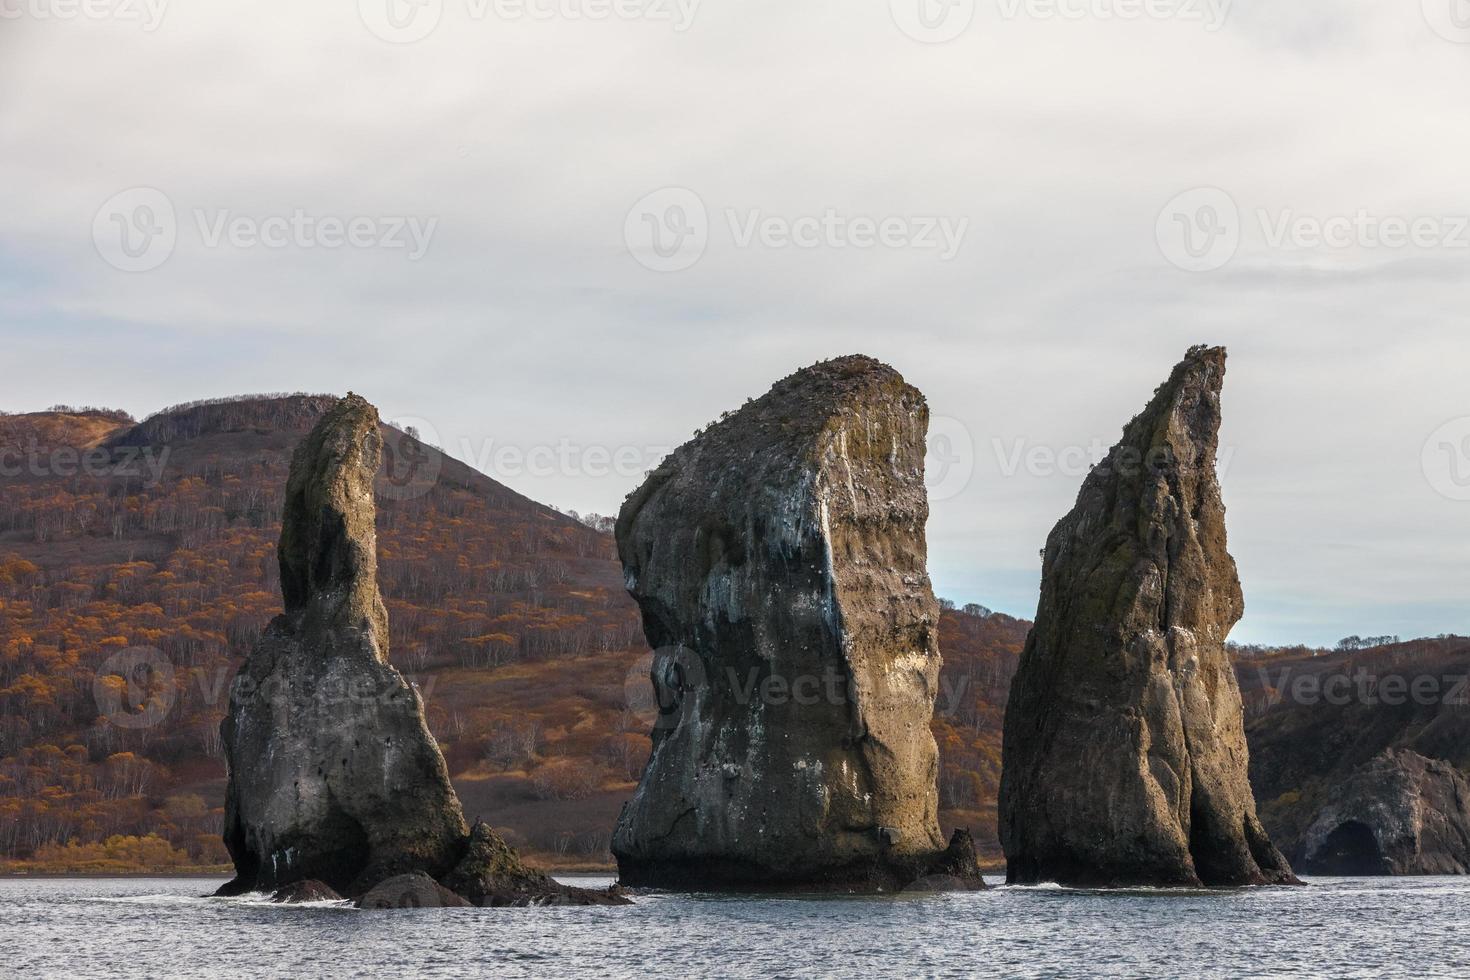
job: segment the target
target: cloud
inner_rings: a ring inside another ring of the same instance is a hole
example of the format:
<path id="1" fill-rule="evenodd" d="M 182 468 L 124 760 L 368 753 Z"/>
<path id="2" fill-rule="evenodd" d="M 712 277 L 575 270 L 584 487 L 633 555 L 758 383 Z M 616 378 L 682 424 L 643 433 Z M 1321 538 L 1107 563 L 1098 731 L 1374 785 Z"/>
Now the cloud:
<path id="1" fill-rule="evenodd" d="M 1192 342 L 1231 346 L 1225 440 L 1238 451 L 1225 488 L 1250 608 L 1240 639 L 1329 641 L 1347 633 L 1464 631 L 1452 616 L 1470 574 L 1463 505 L 1437 494 L 1421 469 L 1422 444 L 1446 420 L 1470 414 L 1464 382 L 1467 250 L 1270 242 L 1283 217 L 1322 224 L 1344 216 L 1453 219 L 1464 212 L 1466 49 L 1440 35 L 1417 3 L 1235 1 L 1219 31 L 1184 15 L 1204 0 L 1150 6 L 1164 15 L 1124 20 L 1109 3 L 1067 0 L 1065 18 L 1036 3 L 982 2 L 952 41 L 924 44 L 904 2 L 584 3 L 390 0 L 331 5 L 165 4 L 153 30 L 127 17 L 42 18 L 48 0 L 27 0 L 34 12 L 0 25 L 0 331 L 26 370 L 10 372 L 5 408 L 107 400 L 141 412 L 190 398 L 251 390 L 362 390 L 392 413 L 430 419 L 448 445 L 666 447 L 805 362 L 858 350 L 888 359 L 974 436 L 976 472 L 965 492 L 934 504 L 930 550 L 939 591 L 1027 616 L 1034 606 L 1039 546 L 1071 502 L 1080 478 L 1001 473 L 993 440 L 1062 449 L 1111 441 Z M 630 208 L 662 187 L 692 191 L 708 216 L 703 253 L 682 272 L 650 272 L 628 252 Z M 1224 191 L 1238 215 L 1231 259 L 1215 272 L 1185 272 L 1159 227 L 1211 232 L 1201 212 L 1166 213 L 1171 200 L 1200 187 Z M 140 215 L 103 204 L 138 187 L 165 194 L 177 240 L 150 272 L 120 272 L 98 249 Z M 637 476 L 502 475 L 521 492 L 579 510 L 613 511 Z M 840 244 L 741 244 L 751 215 L 797 230 L 830 214 L 844 222 Z M 913 245 L 921 219 L 967 222 L 954 257 Z M 381 243 L 396 218 L 435 222 L 421 258 Z M 900 246 L 864 245 L 851 231 L 863 223 L 903 222 Z M 366 220 L 360 247 L 320 230 Z M 411 44 L 379 36 L 419 28 L 438 11 L 435 29 Z M 238 221 L 245 237 L 211 243 L 209 231 Z M 259 244 L 285 221 L 284 245 Z"/>

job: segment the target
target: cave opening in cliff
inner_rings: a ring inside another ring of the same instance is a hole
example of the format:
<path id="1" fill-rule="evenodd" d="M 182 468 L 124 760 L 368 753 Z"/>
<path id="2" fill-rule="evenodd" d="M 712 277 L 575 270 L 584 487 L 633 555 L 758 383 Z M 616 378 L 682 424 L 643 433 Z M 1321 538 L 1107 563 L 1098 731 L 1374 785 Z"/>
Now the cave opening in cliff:
<path id="1" fill-rule="evenodd" d="M 1357 821 L 1346 821 L 1337 827 L 1310 858 L 1307 869 L 1309 873 L 1331 876 L 1378 876 L 1388 874 L 1389 868 L 1372 830 L 1364 823 Z"/>

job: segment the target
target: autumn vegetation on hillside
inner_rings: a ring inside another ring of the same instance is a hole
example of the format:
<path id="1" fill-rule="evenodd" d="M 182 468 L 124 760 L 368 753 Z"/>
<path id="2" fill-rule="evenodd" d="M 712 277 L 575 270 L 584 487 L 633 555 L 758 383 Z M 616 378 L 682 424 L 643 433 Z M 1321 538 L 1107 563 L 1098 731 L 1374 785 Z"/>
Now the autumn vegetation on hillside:
<path id="1" fill-rule="evenodd" d="M 225 772 L 218 732 L 236 665 L 281 605 L 275 549 L 290 453 L 331 400 L 329 396 L 283 395 L 193 403 L 136 423 L 123 412 L 62 407 L 44 414 L 0 416 L 0 827 L 0 869 L 109 872 L 219 867 L 228 861 L 220 840 Z M 557 866 L 606 866 L 611 826 L 646 761 L 651 718 L 647 650 L 635 606 L 626 594 L 605 519 L 579 520 L 521 497 L 487 477 L 396 432 L 378 492 L 380 582 L 390 614 L 391 661 L 417 684 L 469 818 L 483 817 L 536 860 Z M 944 612 L 940 637 L 946 661 L 933 724 L 941 755 L 940 798 L 944 827 L 971 826 L 987 859 L 999 860 L 994 826 L 1001 712 L 1028 624 L 975 607 Z"/>

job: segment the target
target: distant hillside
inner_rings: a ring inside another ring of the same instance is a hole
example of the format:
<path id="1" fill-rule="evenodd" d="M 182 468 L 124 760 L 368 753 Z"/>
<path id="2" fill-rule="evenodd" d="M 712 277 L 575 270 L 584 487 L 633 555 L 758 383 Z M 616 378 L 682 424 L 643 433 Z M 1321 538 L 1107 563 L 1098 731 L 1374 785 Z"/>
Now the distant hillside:
<path id="1" fill-rule="evenodd" d="M 0 859 L 98 871 L 212 865 L 226 861 L 219 839 L 224 773 L 217 731 L 233 669 L 281 603 L 274 549 L 290 452 L 332 400 L 330 395 L 280 395 L 181 405 L 136 424 L 123 412 L 77 409 L 0 418 L 0 595 Z M 544 863 L 605 864 L 611 826 L 647 755 L 647 649 L 608 537 L 386 427 L 388 466 L 378 485 L 380 580 L 390 614 L 392 662 L 418 682 L 468 815 L 483 817 Z M 998 783 L 1000 713 L 1028 623 L 949 610 L 940 624 L 945 665 L 934 729 L 942 751 L 941 801 L 945 826 L 972 825 L 987 857 L 997 860 L 993 806 Z"/>
<path id="2" fill-rule="evenodd" d="M 1443 759 L 1470 773 L 1470 638 L 1445 637 L 1321 655 L 1285 655 L 1236 665 L 1247 709 L 1247 732 L 1251 753 L 1251 779 L 1265 824 L 1282 850 L 1292 857 L 1307 826 L 1349 774 L 1387 748 L 1409 748 L 1427 757 Z"/>
<path id="3" fill-rule="evenodd" d="M 224 778 L 217 728 L 236 663 L 281 605 L 274 549 L 290 452 L 333 399 L 324 395 L 282 395 L 204 402 L 170 409 L 139 423 L 118 411 L 77 408 L 0 419 L 0 866 L 131 870 L 222 864 L 226 859 L 219 838 Z M 390 612 L 392 661 L 418 683 L 469 817 L 482 816 L 544 864 L 604 865 L 613 821 L 639 775 L 648 750 L 648 653 L 633 602 L 626 596 L 610 536 L 533 501 L 397 431 L 385 428 L 390 457 L 378 488 L 381 583 Z M 1470 639 L 1442 638 L 1336 653 L 1248 648 L 1236 650 L 1252 755 L 1252 779 L 1266 825 L 1288 850 L 1343 775 L 1388 746 L 1406 746 L 1470 769 L 1470 691 L 1455 691 L 1455 678 L 1470 675 Z M 941 757 L 940 794 L 943 827 L 970 826 L 991 865 L 1001 861 L 995 826 L 1003 704 L 1030 623 L 982 611 L 945 610 L 939 627 L 944 664 L 933 726 Z M 1365 672 L 1372 677 L 1439 678 L 1438 699 L 1391 704 L 1354 694 L 1344 705 L 1311 695 L 1312 683 Z"/>

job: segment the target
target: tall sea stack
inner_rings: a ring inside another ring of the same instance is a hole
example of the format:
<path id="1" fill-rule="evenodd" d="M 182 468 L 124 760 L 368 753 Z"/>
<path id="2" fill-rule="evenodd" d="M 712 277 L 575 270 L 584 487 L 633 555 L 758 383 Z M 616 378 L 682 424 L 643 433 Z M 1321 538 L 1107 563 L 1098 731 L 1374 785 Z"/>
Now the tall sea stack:
<path id="1" fill-rule="evenodd" d="M 937 751 L 929 729 L 940 664 L 937 635 L 939 609 L 926 571 L 924 461 L 928 411 L 923 395 L 891 368 L 867 357 L 849 356 L 802 369 L 674 452 L 624 504 L 615 529 L 619 554 L 655 655 L 651 673 L 659 707 L 651 757 L 635 794 L 620 816 L 612 844 L 623 884 L 677 888 L 894 889 L 936 872 L 978 883 L 969 836 L 960 832 L 946 852 L 937 819 Z"/>
<path id="2" fill-rule="evenodd" d="M 1005 715 L 999 830 L 1012 884 L 1051 881 L 1083 886 L 1221 886 L 1295 882 L 1292 870 L 1261 827 L 1249 783 L 1241 698 L 1224 643 L 1244 609 L 1235 563 L 1227 551 L 1223 503 L 1215 471 L 1226 355 L 1224 348 L 1195 347 L 1124 432 L 1122 440 L 1085 480 L 1074 509 L 1056 525 L 1047 541 L 1038 614 L 1022 655 Z"/>
<path id="3" fill-rule="evenodd" d="M 374 482 L 383 443 L 377 411 L 361 397 L 350 394 L 331 408 L 297 449 L 290 468 L 278 555 L 286 611 L 271 622 L 238 673 L 222 732 L 228 766 L 225 839 L 238 873 L 225 892 L 265 889 L 304 879 L 320 879 L 344 894 L 359 894 L 391 876 L 422 870 L 436 878 L 451 871 L 464 853 L 468 830 L 438 747 L 427 727 L 420 697 L 388 661 L 388 619 L 377 585 Z"/>

